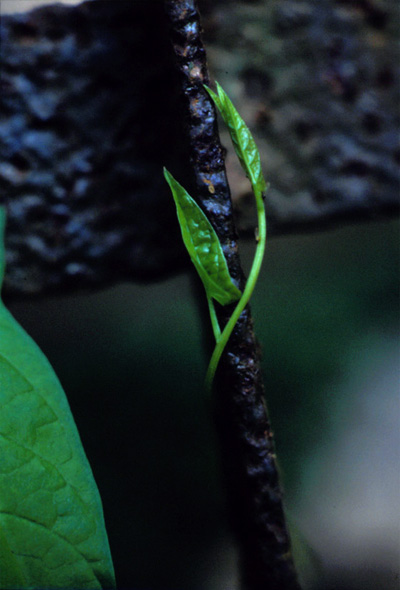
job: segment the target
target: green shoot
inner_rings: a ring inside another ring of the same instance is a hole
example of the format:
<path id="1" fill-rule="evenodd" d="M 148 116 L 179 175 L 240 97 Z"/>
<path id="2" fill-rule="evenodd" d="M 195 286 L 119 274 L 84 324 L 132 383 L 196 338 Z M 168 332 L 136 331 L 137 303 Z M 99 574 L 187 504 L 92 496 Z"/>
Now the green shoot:
<path id="1" fill-rule="evenodd" d="M 260 272 L 266 244 L 266 221 L 264 203 L 264 194 L 267 188 L 262 172 L 259 152 L 250 131 L 221 87 L 217 82 L 218 94 L 205 87 L 221 114 L 228 128 L 237 155 L 246 175 L 250 181 L 256 201 L 258 224 L 258 235 L 256 251 L 250 273 L 243 294 L 233 284 L 219 240 L 207 217 L 181 185 L 180 185 L 165 168 L 164 175 L 171 189 L 175 202 L 184 243 L 203 283 L 206 291 L 211 321 L 216 344 L 208 366 L 205 381 L 206 391 L 211 392 L 215 375 L 221 356 L 239 318 L 248 303 L 253 292 Z M 224 305 L 239 300 L 228 322 L 222 331 L 219 325 L 213 299 Z"/>
<path id="2" fill-rule="evenodd" d="M 217 81 L 216 83 L 218 94 L 206 86 L 205 87 L 221 115 L 228 128 L 235 151 L 247 177 L 249 178 L 254 194 L 261 194 L 266 191 L 267 187 L 262 171 L 259 152 L 251 133 L 229 98 Z"/>
<path id="3" fill-rule="evenodd" d="M 214 102 L 228 128 L 235 151 L 244 170 L 251 183 L 256 202 L 258 225 L 258 235 L 256 251 L 250 273 L 242 296 L 220 336 L 216 340 L 216 345 L 210 360 L 205 380 L 206 391 L 211 391 L 216 370 L 223 351 L 242 312 L 248 303 L 254 290 L 260 272 L 266 245 L 267 229 L 264 202 L 264 196 L 267 186 L 262 172 L 259 152 L 251 133 L 241 117 L 220 85 L 216 81 L 218 95 L 206 86 L 207 91 Z"/>

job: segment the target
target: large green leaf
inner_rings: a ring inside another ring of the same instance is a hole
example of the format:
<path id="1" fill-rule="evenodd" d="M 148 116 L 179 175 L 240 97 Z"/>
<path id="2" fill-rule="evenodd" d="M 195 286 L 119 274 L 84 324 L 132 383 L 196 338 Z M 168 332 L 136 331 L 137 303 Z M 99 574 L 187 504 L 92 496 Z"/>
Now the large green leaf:
<path id="1" fill-rule="evenodd" d="M 46 357 L 11 315 L 0 300 L 0 586 L 1 590 L 18 589 L 71 589 L 78 590 L 115 588 L 113 568 L 104 523 L 100 497 L 63 390 Z M 0 206 L 0 289 L 4 271 L 4 253 L 3 236 L 5 212 Z"/>
<path id="2" fill-rule="evenodd" d="M 204 213 L 193 199 L 187 192 L 164 167 L 164 175 L 169 185 L 176 204 L 178 218 L 184 243 L 194 265 L 204 285 L 207 295 L 224 305 L 237 301 L 242 294 L 233 283 L 229 272 L 224 254 L 218 238 L 214 229 Z"/>
<path id="3" fill-rule="evenodd" d="M 229 98 L 217 81 L 216 84 L 218 94 L 205 85 L 205 87 L 221 114 L 223 119 L 229 130 L 232 141 L 235 151 L 244 170 L 252 185 L 254 191 L 257 195 L 266 192 L 267 186 L 262 171 L 259 152 L 251 133 Z"/>

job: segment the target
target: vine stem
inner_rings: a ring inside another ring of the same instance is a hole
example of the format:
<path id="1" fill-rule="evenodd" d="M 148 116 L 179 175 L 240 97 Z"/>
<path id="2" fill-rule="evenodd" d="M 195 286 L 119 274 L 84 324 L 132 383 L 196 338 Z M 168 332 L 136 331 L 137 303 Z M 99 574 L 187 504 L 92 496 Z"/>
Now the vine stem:
<path id="1" fill-rule="evenodd" d="M 229 338 L 224 352 L 225 362 L 218 369 L 222 377 L 215 388 L 213 410 L 220 443 L 221 465 L 226 483 L 227 505 L 239 551 L 241 586 L 247 590 L 300 590 L 296 572 L 290 550 L 290 539 L 285 520 L 273 441 L 273 436 L 266 409 L 259 350 L 256 342 L 250 310 L 248 305 L 240 315 L 233 331 L 235 338 Z M 201 37 L 202 28 L 196 0 L 164 0 L 171 29 L 171 38 L 182 94 L 182 119 L 186 125 L 188 152 L 198 202 L 215 228 L 226 258 L 230 274 L 237 278 L 241 288 L 246 289 L 238 252 L 229 186 L 227 182 L 223 151 L 217 129 L 216 113 L 208 94 L 204 92 L 204 85 L 209 83 L 205 49 Z M 228 324 L 232 313 L 231 306 L 219 307 L 215 311 L 221 326 Z M 210 181 L 215 191 L 210 199 Z M 214 320 L 214 332 L 218 334 Z"/>
<path id="2" fill-rule="evenodd" d="M 218 342 L 218 341 L 221 336 L 221 331 L 217 317 L 217 316 L 214 303 L 212 298 L 211 297 L 207 295 L 207 299 L 209 310 L 211 321 L 213 331 L 216 342 Z"/>
<path id="3" fill-rule="evenodd" d="M 258 241 L 256 250 L 250 273 L 243 293 L 230 318 L 221 333 L 216 314 L 213 302 L 208 297 L 211 321 L 216 342 L 216 344 L 208 366 L 204 384 L 207 393 L 211 394 L 215 374 L 221 357 L 228 341 L 239 318 L 249 301 L 254 290 L 261 268 L 265 250 L 267 233 L 266 219 L 263 194 L 260 191 L 254 190 L 256 202 L 258 222 Z"/>

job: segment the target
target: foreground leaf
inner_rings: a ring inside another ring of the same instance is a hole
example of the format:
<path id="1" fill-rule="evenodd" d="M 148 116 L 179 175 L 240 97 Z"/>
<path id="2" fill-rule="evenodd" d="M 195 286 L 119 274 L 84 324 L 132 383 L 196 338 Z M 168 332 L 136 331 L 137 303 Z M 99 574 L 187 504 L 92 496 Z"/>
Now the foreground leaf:
<path id="1" fill-rule="evenodd" d="M 267 186 L 262 171 L 259 152 L 251 133 L 229 98 L 220 85 L 216 81 L 217 90 L 218 94 L 205 85 L 205 87 L 221 114 L 225 123 L 228 127 L 235 151 L 244 170 L 252 185 L 253 191 L 257 194 L 265 193 Z"/>
<path id="2" fill-rule="evenodd" d="M 11 315 L 0 300 L 0 586 L 1 590 L 46 589 L 75 589 L 80 590 L 107 589 L 115 587 L 113 568 L 104 523 L 100 497 L 65 396 L 57 377 L 42 352 Z M 0 289 L 4 271 L 4 255 L 3 236 L 5 212 L 0 206 Z"/>
<path id="3" fill-rule="evenodd" d="M 164 175 L 171 189 L 175 202 L 183 239 L 185 245 L 193 263 L 204 285 L 208 297 L 213 298 L 222 305 L 231 303 L 240 299 L 241 293 L 233 283 L 229 272 L 224 254 L 218 238 L 212 226 L 204 213 L 188 193 L 173 177 L 164 167 Z"/>

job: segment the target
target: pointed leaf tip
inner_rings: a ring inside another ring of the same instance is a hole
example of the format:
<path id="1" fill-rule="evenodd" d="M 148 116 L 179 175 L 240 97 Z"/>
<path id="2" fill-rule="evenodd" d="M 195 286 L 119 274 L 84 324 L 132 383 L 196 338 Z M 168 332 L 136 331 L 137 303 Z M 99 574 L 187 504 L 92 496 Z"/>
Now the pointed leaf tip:
<path id="1" fill-rule="evenodd" d="M 205 88 L 214 102 L 229 130 L 233 146 L 245 173 L 252 185 L 253 191 L 258 194 L 265 193 L 267 186 L 262 172 L 260 155 L 251 132 L 237 111 L 232 102 L 219 83 L 216 81 L 217 94 L 207 87 Z"/>

